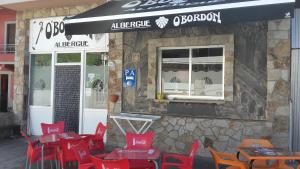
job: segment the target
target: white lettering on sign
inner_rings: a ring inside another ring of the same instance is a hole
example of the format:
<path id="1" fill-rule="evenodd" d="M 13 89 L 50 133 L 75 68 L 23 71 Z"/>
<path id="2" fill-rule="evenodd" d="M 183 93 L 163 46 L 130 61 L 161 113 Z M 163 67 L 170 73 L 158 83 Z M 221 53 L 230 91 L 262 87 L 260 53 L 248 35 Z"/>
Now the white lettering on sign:
<path id="1" fill-rule="evenodd" d="M 133 145 L 145 145 L 146 143 L 146 141 L 144 140 L 138 140 L 134 138 L 133 141 Z"/>
<path id="2" fill-rule="evenodd" d="M 48 133 L 55 133 L 59 131 L 59 129 L 57 128 L 50 128 L 49 126 L 48 131 Z"/>
<path id="3" fill-rule="evenodd" d="M 108 51 L 108 34 L 99 34 L 77 35 L 72 35 L 65 36 L 65 30 L 64 17 L 53 17 L 49 18 L 31 19 L 30 24 L 30 52 L 44 52 L 59 51 L 74 50 L 72 49 L 81 50 L 100 50 L 106 52 Z"/>
<path id="4" fill-rule="evenodd" d="M 157 9 L 171 7 L 179 7 L 177 6 L 186 7 L 193 6 L 206 5 L 218 3 L 226 1 L 224 0 L 213 0 L 195 1 L 190 2 L 187 0 L 144 0 L 146 1 L 138 0 L 134 0 L 132 1 L 127 3 L 122 6 L 125 10 L 126 11 L 139 11 L 153 9 Z"/>
<path id="5" fill-rule="evenodd" d="M 221 17 L 221 13 L 219 11 L 218 13 L 210 12 L 211 13 L 203 14 L 199 14 L 183 15 L 175 16 L 173 20 L 173 24 L 175 27 L 189 23 L 196 22 L 202 22 L 206 21 L 209 22 L 222 23 Z"/>
<path id="6" fill-rule="evenodd" d="M 144 21 L 140 21 L 124 22 L 117 22 L 112 24 L 111 29 L 112 30 L 116 30 L 129 29 L 144 28 L 149 28 L 151 27 L 150 20 L 142 20 Z"/>

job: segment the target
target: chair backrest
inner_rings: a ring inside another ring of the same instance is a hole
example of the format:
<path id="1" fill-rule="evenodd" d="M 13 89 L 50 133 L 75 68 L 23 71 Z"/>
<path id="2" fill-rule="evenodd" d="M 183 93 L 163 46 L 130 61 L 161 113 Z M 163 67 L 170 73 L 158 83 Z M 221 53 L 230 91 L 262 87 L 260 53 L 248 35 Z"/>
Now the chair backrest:
<path id="1" fill-rule="evenodd" d="M 192 145 L 189 155 L 191 159 L 190 160 L 190 165 L 193 166 L 193 162 L 196 154 L 199 150 L 200 145 L 200 141 L 198 140 L 194 140 L 192 144 Z"/>
<path id="2" fill-rule="evenodd" d="M 74 146 L 75 146 L 80 143 L 81 140 L 79 139 L 67 139 L 61 138 L 59 141 L 59 148 L 60 150 L 63 154 L 64 160 L 67 161 L 77 161 L 77 159 L 72 148 Z"/>
<path id="3" fill-rule="evenodd" d="M 273 147 L 272 143 L 268 140 L 264 139 L 244 139 L 239 146 L 240 147 L 267 147 L 271 148 Z"/>
<path id="4" fill-rule="evenodd" d="M 71 149 L 72 149 L 79 164 L 90 163 L 91 161 L 91 157 L 89 152 L 88 145 L 86 141 L 81 141 L 77 144 L 72 146 Z"/>
<path id="5" fill-rule="evenodd" d="M 152 147 L 153 140 L 155 133 L 151 131 L 149 131 L 144 134 L 138 134 L 127 132 L 126 135 L 126 149 L 151 149 Z"/>
<path id="6" fill-rule="evenodd" d="M 99 122 L 96 129 L 95 136 L 96 138 L 103 139 L 104 136 L 107 129 L 107 126 L 103 125 L 100 121 L 100 124 Z"/>
<path id="7" fill-rule="evenodd" d="M 93 163 L 96 168 L 97 169 L 129 169 L 129 163 L 128 159 L 112 160 L 103 160 L 99 158 L 93 157 L 92 156 L 92 161 Z"/>
<path id="8" fill-rule="evenodd" d="M 64 122 L 62 121 L 58 121 L 60 122 L 57 122 L 53 124 L 41 123 L 41 126 L 43 135 L 52 134 L 59 134 L 64 132 Z"/>
<path id="9" fill-rule="evenodd" d="M 216 165 L 220 163 L 219 162 L 221 159 L 221 157 L 220 157 L 215 149 L 209 146 L 208 149 L 212 156 L 212 157 L 215 161 Z"/>
<path id="10" fill-rule="evenodd" d="M 27 134 L 23 131 L 21 131 L 21 134 L 25 139 L 28 144 L 27 151 L 27 156 L 32 156 L 29 154 L 33 153 L 34 149 L 34 143 L 33 142 Z"/>

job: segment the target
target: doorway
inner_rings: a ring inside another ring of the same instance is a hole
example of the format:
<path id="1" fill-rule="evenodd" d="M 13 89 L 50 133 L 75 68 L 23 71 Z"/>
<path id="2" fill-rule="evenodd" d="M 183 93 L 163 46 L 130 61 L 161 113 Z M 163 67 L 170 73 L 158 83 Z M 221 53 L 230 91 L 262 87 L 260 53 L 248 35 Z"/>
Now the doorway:
<path id="1" fill-rule="evenodd" d="M 65 131 L 79 132 L 79 123 L 80 103 L 81 71 L 81 67 L 80 63 L 81 59 L 81 53 L 58 53 L 57 56 L 57 62 L 55 68 L 55 72 L 54 105 L 54 111 L 55 113 L 54 118 L 55 122 L 60 121 L 65 121 Z"/>
<path id="2" fill-rule="evenodd" d="M 2 74 L 0 77 L 0 83 L 1 87 L 0 96 L 0 111 L 3 112 L 7 112 L 8 100 L 8 93 L 9 87 L 8 89 L 9 78 L 7 74 Z"/>

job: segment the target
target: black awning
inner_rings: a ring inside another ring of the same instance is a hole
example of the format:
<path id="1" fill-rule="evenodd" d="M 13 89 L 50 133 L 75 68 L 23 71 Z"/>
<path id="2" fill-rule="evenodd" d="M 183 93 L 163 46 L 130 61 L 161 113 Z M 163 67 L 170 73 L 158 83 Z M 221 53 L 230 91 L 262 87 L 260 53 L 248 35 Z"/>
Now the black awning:
<path id="1" fill-rule="evenodd" d="M 295 0 L 124 0 L 120 1 L 110 1 L 105 4 L 83 13 L 66 19 L 65 24 L 66 34 L 90 34 L 116 32 L 135 31 L 139 30 L 160 29 L 207 24 L 225 24 L 237 22 L 242 22 L 262 20 L 282 19 L 293 17 L 293 13 L 295 4 Z"/>

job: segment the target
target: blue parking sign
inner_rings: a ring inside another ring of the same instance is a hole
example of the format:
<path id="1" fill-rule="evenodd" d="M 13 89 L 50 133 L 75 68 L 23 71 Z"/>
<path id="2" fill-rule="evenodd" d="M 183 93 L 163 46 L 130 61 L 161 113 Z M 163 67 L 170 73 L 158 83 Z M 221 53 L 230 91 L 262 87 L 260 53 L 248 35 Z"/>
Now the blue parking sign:
<path id="1" fill-rule="evenodd" d="M 136 83 L 136 69 L 133 68 L 133 69 L 128 68 L 130 69 L 125 69 L 123 75 L 123 86 L 126 87 L 135 87 Z"/>

